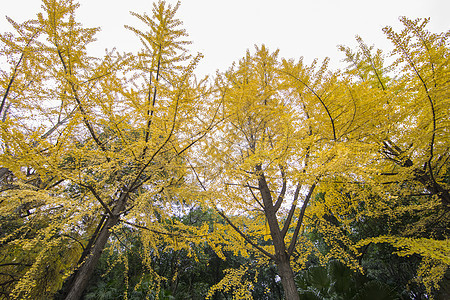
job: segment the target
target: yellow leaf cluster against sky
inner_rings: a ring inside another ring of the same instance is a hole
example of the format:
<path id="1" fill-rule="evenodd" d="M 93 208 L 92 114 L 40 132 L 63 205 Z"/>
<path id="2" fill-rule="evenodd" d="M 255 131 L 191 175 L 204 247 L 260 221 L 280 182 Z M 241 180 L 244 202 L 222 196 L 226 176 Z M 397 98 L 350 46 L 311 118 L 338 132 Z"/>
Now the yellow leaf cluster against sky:
<path id="1" fill-rule="evenodd" d="M 294 0 L 230 0 L 226 1 L 212 0 L 183 0 L 177 14 L 193 41 L 192 52 L 202 52 L 205 56 L 197 70 L 198 74 L 214 74 L 217 69 L 224 70 L 234 61 L 238 60 L 247 48 L 252 49 L 254 45 L 266 44 L 270 49 L 281 49 L 280 56 L 295 58 L 303 55 L 308 63 L 317 57 L 320 61 L 327 56 L 331 57 L 330 67 L 342 67 L 341 60 L 345 57 L 335 48 L 339 44 L 351 46 L 356 45 L 355 35 L 360 35 L 369 45 L 373 44 L 382 49 L 390 49 L 391 45 L 385 38 L 382 29 L 385 25 L 398 24 L 398 16 L 406 16 L 410 18 L 431 17 L 429 28 L 432 32 L 441 32 L 450 29 L 450 19 L 447 12 L 450 11 L 450 0 L 383 0 L 377 1 L 345 0 L 318 0 L 314 1 Z M 116 47 L 120 51 L 134 51 L 140 47 L 139 40 L 124 28 L 124 24 L 135 26 L 139 24 L 138 20 L 130 15 L 130 11 L 141 13 L 151 11 L 151 1 L 143 0 L 131 0 L 127 1 L 115 0 L 80 0 L 81 5 L 77 12 L 78 20 L 86 27 L 103 27 L 97 36 L 98 41 L 88 46 L 96 51 L 90 53 L 96 55 L 104 55 L 104 49 Z M 40 10 L 41 0 L 16 0 L 3 2 L 0 12 L 0 31 L 10 31 L 5 15 L 11 17 L 20 22 L 33 18 L 36 12 Z M 177 0 L 169 0 L 168 4 L 175 4 Z"/>

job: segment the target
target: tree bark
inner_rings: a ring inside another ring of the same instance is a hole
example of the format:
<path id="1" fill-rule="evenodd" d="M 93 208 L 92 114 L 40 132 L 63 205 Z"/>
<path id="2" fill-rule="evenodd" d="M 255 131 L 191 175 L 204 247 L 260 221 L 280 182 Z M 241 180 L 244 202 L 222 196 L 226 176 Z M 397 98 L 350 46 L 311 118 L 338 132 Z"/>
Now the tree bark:
<path id="1" fill-rule="evenodd" d="M 294 274 L 292 268 L 291 268 L 289 260 L 286 254 L 286 258 L 282 259 L 276 263 L 278 269 L 278 273 L 281 279 L 281 282 L 283 287 L 285 298 L 287 300 L 300 300 L 299 294 L 296 287 L 294 279 Z"/>
<path id="2" fill-rule="evenodd" d="M 116 216 L 108 218 L 106 225 L 102 228 L 90 254 L 87 257 L 85 261 L 76 272 L 74 280 L 68 288 L 67 296 L 64 298 L 67 300 L 76 300 L 80 299 L 86 287 L 100 258 L 104 248 L 108 240 L 111 233 L 110 230 L 113 226 L 117 224 L 119 220 L 119 216 Z"/>
<path id="3" fill-rule="evenodd" d="M 105 214 L 101 219 L 96 229 L 90 238 L 81 255 L 76 265 L 81 265 L 85 260 L 91 252 L 91 250 L 95 243 L 101 231 L 105 224 L 103 224 L 107 221 L 107 217 Z M 79 269 L 76 269 L 64 282 L 62 288 L 58 292 L 58 293 L 54 295 L 54 300 L 64 300 L 69 291 L 72 287 L 73 283 Z"/>
<path id="4" fill-rule="evenodd" d="M 8 169 L 4 167 L 0 167 L 0 180 L 6 175 L 9 173 L 10 173 L 12 172 Z"/>
<path id="5" fill-rule="evenodd" d="M 275 261 L 284 291 L 285 297 L 286 300 L 299 300 L 299 295 L 295 284 L 293 271 L 290 265 L 290 257 L 287 251 L 283 235 L 280 229 L 276 214 L 276 209 L 273 204 L 273 200 L 269 188 L 262 170 L 261 165 L 256 165 L 256 172 L 260 173 L 258 180 L 258 185 L 264 205 L 264 211 L 269 227 L 275 250 Z"/>
<path id="6" fill-rule="evenodd" d="M 67 288 L 65 288 L 65 294 L 63 298 L 66 300 L 79 300 L 87 286 L 109 238 L 111 234 L 111 228 L 119 223 L 122 212 L 126 204 L 127 193 L 125 191 L 120 197 L 116 205 L 112 211 L 112 215 L 109 215 L 105 224 L 100 231 L 90 253 L 86 258 L 84 263 L 77 269 L 74 277 Z"/>

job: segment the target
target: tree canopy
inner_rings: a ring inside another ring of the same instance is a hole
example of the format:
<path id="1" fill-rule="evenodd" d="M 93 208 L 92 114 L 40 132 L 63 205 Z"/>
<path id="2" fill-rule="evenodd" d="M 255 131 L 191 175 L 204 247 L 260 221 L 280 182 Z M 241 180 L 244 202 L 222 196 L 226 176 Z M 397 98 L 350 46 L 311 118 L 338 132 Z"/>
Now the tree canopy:
<path id="1" fill-rule="evenodd" d="M 103 57 L 90 57 L 87 48 L 100 28 L 85 28 L 76 20 L 77 3 L 71 0 L 43 0 L 42 11 L 32 20 L 19 24 L 8 18 L 14 32 L 0 33 L 2 67 L 0 81 L 0 292 L 5 299 L 76 299 L 94 297 L 92 277 L 108 260 L 110 270 L 120 265 L 123 269 L 107 280 L 125 284 L 110 295 L 120 291 L 126 297 L 165 298 L 170 293 L 216 299 L 228 294 L 235 299 L 282 297 L 289 299 L 318 299 L 340 295 L 361 299 L 376 290 L 389 298 L 406 291 L 406 297 L 417 298 L 416 290 L 443 299 L 448 295 L 450 187 L 450 104 L 449 33 L 430 33 L 425 26 L 431 20 L 400 18 L 403 28 L 399 33 L 387 26 L 383 31 L 394 47 L 387 65 L 387 54 L 357 37 L 358 49 L 339 46 L 349 66 L 344 70 L 330 70 L 327 59 L 307 65 L 303 59 L 279 58 L 279 52 L 258 44 L 228 69 L 211 78 L 198 78 L 194 70 L 203 56 L 190 54 L 188 36 L 176 15 L 179 5 L 171 6 L 162 1 L 153 4 L 152 14 L 131 12 L 143 24 L 142 29 L 125 25 L 141 42 L 142 48 L 135 53 L 106 52 Z M 373 267 L 379 258 L 413 265 L 406 280 L 386 281 L 387 271 Z M 208 273 L 209 263 L 221 274 L 211 280 L 202 280 L 198 273 Z M 277 288 L 275 269 L 284 292 L 269 291 Z M 392 291 L 389 284 L 403 285 L 404 291 Z M 221 267 L 217 259 L 227 260 L 226 267 Z M 193 286 L 192 278 L 197 278 L 202 285 Z M 192 261 L 208 263 L 196 266 Z"/>

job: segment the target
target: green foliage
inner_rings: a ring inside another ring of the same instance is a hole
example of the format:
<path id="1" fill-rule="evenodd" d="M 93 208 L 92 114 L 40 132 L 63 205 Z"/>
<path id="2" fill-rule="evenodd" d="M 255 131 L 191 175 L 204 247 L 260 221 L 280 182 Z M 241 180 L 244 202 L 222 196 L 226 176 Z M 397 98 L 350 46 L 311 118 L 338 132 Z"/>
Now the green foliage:
<path id="1" fill-rule="evenodd" d="M 219 258 L 213 250 L 206 243 L 193 247 L 193 255 L 189 256 L 187 251 L 182 249 L 175 251 L 162 244 L 152 253 L 150 266 L 144 264 L 142 257 L 143 253 L 142 243 L 135 234 L 128 232 L 127 248 L 121 247 L 106 251 L 99 263 L 85 294 L 84 299 L 96 299 L 102 297 L 106 299 L 122 299 L 126 293 L 128 299 L 143 299 L 148 296 L 150 300 L 155 298 L 157 293 L 161 299 L 205 299 L 210 289 L 224 279 L 229 269 L 238 268 L 243 265 L 249 266 L 245 279 L 253 281 L 254 289 L 250 292 L 255 299 L 281 299 L 281 287 L 275 280 L 276 273 L 274 267 L 264 268 L 254 264 L 253 259 L 235 255 L 230 251 L 224 251 L 225 260 Z M 199 226 L 206 222 L 220 222 L 219 216 L 210 210 L 203 210 L 199 208 L 195 208 L 181 218 L 183 223 Z M 234 290 L 216 292 L 211 299 L 226 299 L 234 294 Z M 128 270 L 124 263 L 127 262 Z M 122 239 L 122 245 L 126 241 Z"/>
<path id="2" fill-rule="evenodd" d="M 353 271 L 342 263 L 336 260 L 328 262 L 327 267 L 319 266 L 311 266 L 306 270 L 300 272 L 295 279 L 302 299 L 351 299 L 355 300 L 370 299 L 379 299 L 390 300 L 399 299 L 393 288 L 386 284 L 376 280 L 370 279 L 358 273 Z"/>

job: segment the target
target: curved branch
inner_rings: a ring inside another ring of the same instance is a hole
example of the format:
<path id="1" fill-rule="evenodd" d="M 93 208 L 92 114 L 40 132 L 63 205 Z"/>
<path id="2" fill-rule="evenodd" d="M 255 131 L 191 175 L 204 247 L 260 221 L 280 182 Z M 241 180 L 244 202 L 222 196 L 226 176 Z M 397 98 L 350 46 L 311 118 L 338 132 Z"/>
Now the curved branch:
<path id="1" fill-rule="evenodd" d="M 287 184 L 286 175 L 284 169 L 284 167 L 280 165 L 280 169 L 282 180 L 282 188 L 275 204 L 274 207 L 275 212 L 277 212 L 281 206 L 282 202 L 283 202 L 284 198 L 287 188 Z"/>
<path id="2" fill-rule="evenodd" d="M 438 186 L 438 184 L 435 179 L 434 176 L 431 165 L 434 154 L 434 148 L 436 132 L 436 114 L 434 104 L 432 99 L 430 95 L 428 87 L 424 79 L 423 79 L 412 58 L 405 47 L 401 42 L 396 34 L 392 32 L 388 32 L 388 34 L 391 38 L 391 39 L 397 46 L 402 52 L 407 61 L 419 79 L 424 89 L 428 99 L 430 106 L 432 114 L 432 120 L 433 128 L 432 133 L 431 140 L 429 144 L 429 148 L 430 156 L 427 163 L 428 168 L 433 185 Z"/>
<path id="3" fill-rule="evenodd" d="M 84 251 L 85 251 L 85 247 L 84 246 L 79 240 L 74 237 L 71 236 L 67 234 L 61 234 L 61 236 L 67 237 L 71 239 L 72 239 L 78 243 L 79 243 L 83 250 Z"/>
<path id="4" fill-rule="evenodd" d="M 333 117 L 332 117 L 330 112 L 328 108 L 320 96 L 307 84 L 304 81 L 297 77 L 292 74 L 285 71 L 281 71 L 284 73 L 293 78 L 304 85 L 319 101 L 322 105 L 326 112 L 330 120 L 332 128 L 333 134 L 333 138 L 335 141 L 337 140 L 336 135 L 336 131 Z"/>
<path id="5" fill-rule="evenodd" d="M 225 214 L 216 207 L 214 206 L 215 209 L 222 218 L 246 241 L 256 249 L 269 258 L 275 260 L 275 256 L 271 254 L 258 245 L 254 242 L 245 234 L 234 224 L 231 221 Z"/>
<path id="6" fill-rule="evenodd" d="M 271 254 L 255 243 L 247 236 L 235 225 L 234 225 L 228 217 L 214 205 L 214 208 L 223 219 L 240 235 L 251 245 L 256 249 L 271 259 L 275 260 L 275 256 Z M 197 172 L 196 171 L 193 166 L 189 163 L 192 169 L 197 180 L 204 191 L 208 191 L 204 185 L 200 179 Z"/>
<path id="7" fill-rule="evenodd" d="M 259 200 L 253 191 L 253 187 L 251 187 L 248 183 L 247 186 L 249 189 L 249 190 L 251 193 L 256 202 L 260 205 L 260 206 L 264 211 L 264 207 L 260 200 Z"/>
<path id="8" fill-rule="evenodd" d="M 112 212 L 108 206 L 101 198 L 99 195 L 91 185 L 79 184 L 82 186 L 86 187 L 94 196 L 97 199 L 108 214 L 109 215 L 112 217 L 114 216 Z"/>

